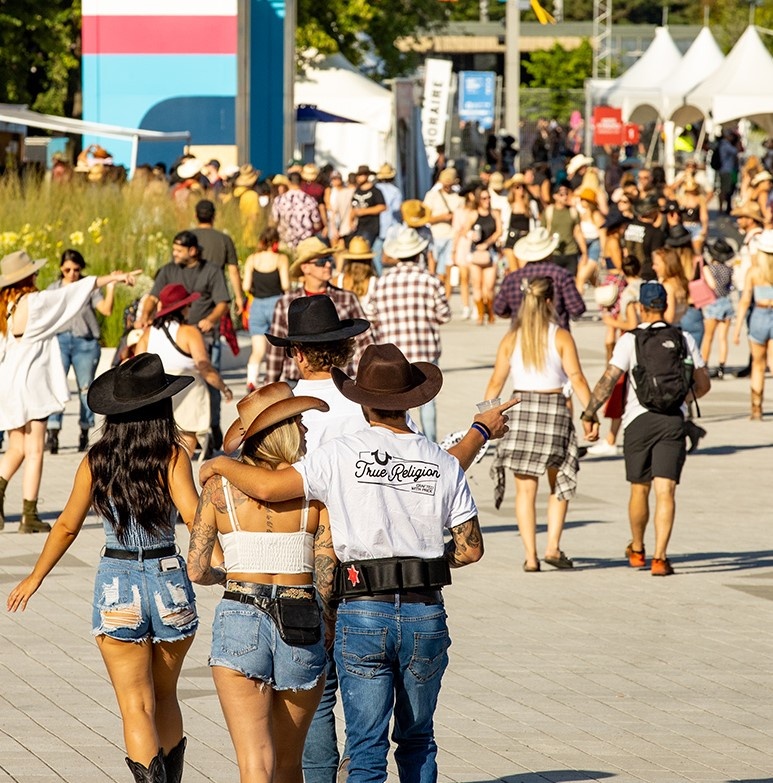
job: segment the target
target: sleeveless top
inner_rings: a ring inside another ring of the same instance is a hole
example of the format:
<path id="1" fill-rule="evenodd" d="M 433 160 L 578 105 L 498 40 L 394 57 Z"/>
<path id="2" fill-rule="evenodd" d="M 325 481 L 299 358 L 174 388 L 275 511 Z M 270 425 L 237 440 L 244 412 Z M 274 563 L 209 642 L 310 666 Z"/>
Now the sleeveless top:
<path id="1" fill-rule="evenodd" d="M 162 530 L 153 535 L 135 523 L 128 527 L 124 541 L 120 543 L 110 521 L 103 517 L 102 522 L 105 535 L 105 545 L 109 548 L 134 551 L 142 549 L 152 549 L 175 544 L 174 528 L 170 518 Z"/>
<path id="2" fill-rule="evenodd" d="M 700 207 L 686 207 L 681 210 L 682 212 L 683 221 L 687 223 L 700 223 Z"/>
<path id="3" fill-rule="evenodd" d="M 496 222 L 494 218 L 491 214 L 487 215 L 478 215 L 475 222 L 475 226 L 478 226 L 480 231 L 480 238 L 477 243 L 481 243 L 486 241 L 493 235 L 496 230 Z"/>
<path id="4" fill-rule="evenodd" d="M 276 573 L 289 574 L 312 573 L 314 569 L 313 534 L 306 532 L 309 504 L 305 499 L 302 509 L 300 530 L 294 533 L 254 532 L 241 530 L 236 516 L 229 482 L 221 476 L 228 515 L 232 526 L 232 532 L 218 534 L 225 558 L 225 567 L 227 572 L 248 573 Z"/>
<path id="5" fill-rule="evenodd" d="M 754 300 L 758 302 L 760 301 L 773 300 L 773 285 L 767 284 L 753 285 L 753 294 Z"/>
<path id="6" fill-rule="evenodd" d="M 520 335 L 517 336 L 515 348 L 511 358 L 510 373 L 514 390 L 523 391 L 551 391 L 562 388 L 569 378 L 563 369 L 561 359 L 556 346 L 556 336 L 559 325 L 551 323 L 548 328 L 547 349 L 547 354 L 545 358 L 545 366 L 540 370 L 535 367 L 528 367 L 524 365 L 520 344 Z"/>
<path id="7" fill-rule="evenodd" d="M 169 321 L 166 325 L 169 336 L 165 333 L 163 329 L 155 326 L 151 327 L 148 342 L 148 352 L 157 354 L 161 359 L 165 372 L 172 375 L 191 374 L 195 371 L 195 362 L 177 346 L 176 341 L 180 325 L 177 321 Z"/>
<path id="8" fill-rule="evenodd" d="M 281 280 L 278 269 L 268 272 L 260 272 L 253 269 L 252 279 L 252 283 L 250 292 L 254 298 L 261 299 L 281 295 L 283 292 L 281 284 Z"/>

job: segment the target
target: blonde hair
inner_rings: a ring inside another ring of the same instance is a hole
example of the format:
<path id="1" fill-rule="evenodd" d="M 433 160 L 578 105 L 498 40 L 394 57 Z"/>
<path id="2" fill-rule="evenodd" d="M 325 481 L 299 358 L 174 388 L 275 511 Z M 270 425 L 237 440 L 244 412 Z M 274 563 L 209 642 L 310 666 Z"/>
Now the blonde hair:
<path id="1" fill-rule="evenodd" d="M 586 188 L 593 190 L 595 192 L 599 191 L 601 184 L 597 168 L 589 167 L 586 171 L 579 187 L 577 191 L 581 191 Z"/>
<path id="2" fill-rule="evenodd" d="M 360 300 L 367 294 L 369 287 L 369 279 L 374 276 L 374 271 L 369 259 L 364 262 L 356 260 L 347 260 L 344 265 L 343 273 L 344 275 L 345 288 L 356 294 Z M 346 277 L 350 278 L 347 286 Z"/>
<path id="3" fill-rule="evenodd" d="M 9 310 L 16 305 L 23 295 L 34 292 L 38 290 L 32 281 L 32 277 L 30 277 L 6 287 L 0 289 L 0 334 L 7 335 L 8 327 L 8 318 Z"/>
<path id="4" fill-rule="evenodd" d="M 242 450 L 242 461 L 251 464 L 265 463 L 273 470 L 281 463 L 294 464 L 304 455 L 306 449 L 302 447 L 300 428 L 294 417 L 278 423 L 253 435 L 244 442 Z"/>
<path id="5" fill-rule="evenodd" d="M 541 370 L 545 367 L 548 344 L 548 333 L 550 324 L 557 321 L 552 301 L 554 294 L 553 278 L 546 277 L 525 278 L 520 282 L 523 299 L 511 331 L 513 350 L 519 335 L 524 367 Z"/>

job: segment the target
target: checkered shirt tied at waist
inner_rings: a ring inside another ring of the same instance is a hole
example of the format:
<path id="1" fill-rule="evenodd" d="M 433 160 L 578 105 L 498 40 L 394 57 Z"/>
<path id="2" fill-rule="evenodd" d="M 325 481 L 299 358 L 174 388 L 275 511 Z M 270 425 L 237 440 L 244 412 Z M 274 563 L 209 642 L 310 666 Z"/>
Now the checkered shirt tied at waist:
<path id="1" fill-rule="evenodd" d="M 377 344 L 393 343 L 399 348 L 410 362 L 422 361 L 437 362 L 441 353 L 439 326 L 451 320 L 451 311 L 441 281 L 415 263 L 403 262 L 384 274 L 377 282 L 365 316 L 370 319 Z"/>

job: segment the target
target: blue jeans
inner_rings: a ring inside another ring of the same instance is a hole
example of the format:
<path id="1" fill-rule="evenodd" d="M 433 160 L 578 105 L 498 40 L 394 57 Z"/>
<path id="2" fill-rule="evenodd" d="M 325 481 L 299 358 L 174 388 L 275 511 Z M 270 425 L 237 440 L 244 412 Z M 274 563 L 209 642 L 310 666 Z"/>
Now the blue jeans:
<path id="1" fill-rule="evenodd" d="M 95 421 L 94 415 L 87 403 L 88 388 L 94 379 L 101 353 L 101 348 L 98 340 L 78 337 L 69 332 L 57 334 L 65 374 L 69 373 L 70 367 L 74 368 L 80 401 L 79 425 L 83 429 L 88 429 L 94 427 Z M 47 424 L 48 429 L 60 430 L 62 426 L 63 412 L 50 414 Z"/>
<path id="2" fill-rule="evenodd" d="M 336 629 L 335 656 L 347 729 L 347 746 L 350 759 L 348 783 L 383 783 L 387 777 L 388 730 L 392 712 L 395 720 L 392 738 L 396 744 L 395 758 L 401 783 L 434 783 L 437 779 L 437 747 L 434 737 L 433 715 L 436 708 L 442 677 L 448 663 L 447 649 L 450 645 L 444 606 L 413 603 L 401 604 L 398 599 L 393 602 L 372 602 L 344 601 L 339 605 Z"/>
<path id="3" fill-rule="evenodd" d="M 382 274 L 383 264 L 383 251 L 384 239 L 381 237 L 377 237 L 372 244 L 371 248 L 374 253 L 373 266 L 376 276 L 380 276 Z"/>
<path id="4" fill-rule="evenodd" d="M 303 774 L 305 783 L 335 783 L 340 759 L 338 749 L 334 710 L 337 698 L 338 680 L 336 666 L 332 654 L 328 653 L 325 685 L 322 697 L 308 731 L 303 753 Z"/>

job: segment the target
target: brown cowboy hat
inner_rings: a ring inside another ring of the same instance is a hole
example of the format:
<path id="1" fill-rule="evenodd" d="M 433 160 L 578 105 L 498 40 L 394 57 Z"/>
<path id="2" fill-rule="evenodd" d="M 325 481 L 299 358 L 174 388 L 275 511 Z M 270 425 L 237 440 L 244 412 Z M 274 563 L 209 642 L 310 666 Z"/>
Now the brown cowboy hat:
<path id="1" fill-rule="evenodd" d="M 401 206 L 401 215 L 406 225 L 412 228 L 417 228 L 426 225 L 431 215 L 431 208 L 418 199 L 408 199 L 403 202 Z"/>
<path id="2" fill-rule="evenodd" d="M 304 181 L 309 182 L 315 182 L 319 174 L 319 168 L 313 163 L 306 163 L 301 170 L 301 177 Z"/>
<path id="3" fill-rule="evenodd" d="M 747 202 L 732 210 L 730 215 L 733 217 L 746 217 L 755 221 L 761 225 L 765 222 L 759 205 L 755 202 Z"/>
<path id="4" fill-rule="evenodd" d="M 42 259 L 32 260 L 26 251 L 21 250 L 9 254 L 3 257 L 0 261 L 0 289 L 21 281 L 34 274 L 47 262 L 47 259 Z"/>
<path id="5" fill-rule="evenodd" d="M 400 411 L 423 405 L 435 397 L 441 389 L 443 381 L 442 371 L 435 365 L 429 362 L 409 363 L 397 346 L 388 343 L 379 345 L 369 345 L 364 352 L 360 361 L 356 379 L 351 379 L 341 370 L 335 367 L 331 370 L 334 383 L 344 396 L 356 403 L 375 409 Z"/>
<path id="6" fill-rule="evenodd" d="M 167 284 L 159 293 L 159 302 L 160 308 L 153 318 L 158 318 L 185 307 L 200 298 L 201 294 L 197 292 L 189 293 L 187 289 L 181 284 Z"/>
<path id="7" fill-rule="evenodd" d="M 268 333 L 265 336 L 269 343 L 276 346 L 287 346 L 294 342 L 301 343 L 323 343 L 348 339 L 366 331 L 371 326 L 368 321 L 360 318 L 340 319 L 332 299 L 323 293 L 319 295 L 299 297 L 290 302 L 287 313 L 287 334 L 285 338 Z"/>
<path id="8" fill-rule="evenodd" d="M 328 256 L 332 257 L 333 249 L 320 240 L 317 236 L 312 236 L 300 241 L 296 248 L 295 257 L 289 268 L 289 273 L 291 277 L 298 277 L 302 274 L 301 265 L 304 263 Z"/>
<path id="9" fill-rule="evenodd" d="M 355 236 L 350 240 L 348 249 L 343 252 L 341 258 L 351 260 L 368 260 L 373 259 L 375 254 L 372 250 L 368 241 L 363 237 L 359 236 Z"/>
<path id="10" fill-rule="evenodd" d="M 238 418 L 231 424 L 223 439 L 223 450 L 227 453 L 235 452 L 244 441 L 261 431 L 292 418 L 308 410 L 319 410 L 324 412 L 330 409 L 328 404 L 322 400 L 311 396 L 294 396 L 288 383 L 278 382 L 269 384 L 248 394 L 237 403 Z"/>

